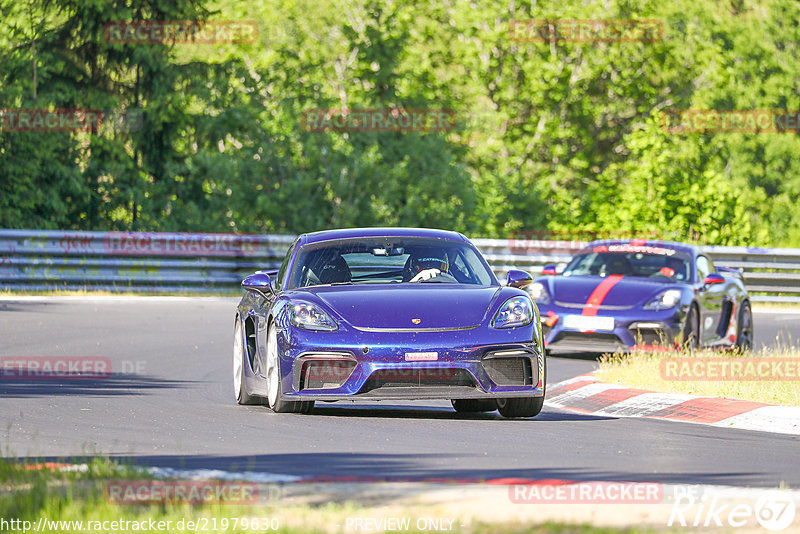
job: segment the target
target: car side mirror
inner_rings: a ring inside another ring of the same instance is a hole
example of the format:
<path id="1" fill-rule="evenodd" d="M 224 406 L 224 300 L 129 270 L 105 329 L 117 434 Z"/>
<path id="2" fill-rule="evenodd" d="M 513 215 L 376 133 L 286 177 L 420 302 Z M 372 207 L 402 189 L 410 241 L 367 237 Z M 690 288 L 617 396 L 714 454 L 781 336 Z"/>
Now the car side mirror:
<path id="1" fill-rule="evenodd" d="M 711 273 L 704 278 L 704 284 L 708 285 L 724 283 L 726 279 L 722 275 L 715 273 Z"/>
<path id="2" fill-rule="evenodd" d="M 274 293 L 274 291 L 269 274 L 259 271 L 247 277 L 242 281 L 241 286 L 245 289 L 259 294 L 265 297 L 269 296 L 269 294 Z"/>
<path id="3" fill-rule="evenodd" d="M 507 281 L 506 285 L 510 287 L 521 288 L 525 287 L 533 281 L 532 276 L 528 273 L 524 271 L 520 270 L 509 270 L 507 276 Z"/>
<path id="4" fill-rule="evenodd" d="M 544 266 L 541 274 L 544 275 L 557 275 L 557 265 L 553 263 Z"/>

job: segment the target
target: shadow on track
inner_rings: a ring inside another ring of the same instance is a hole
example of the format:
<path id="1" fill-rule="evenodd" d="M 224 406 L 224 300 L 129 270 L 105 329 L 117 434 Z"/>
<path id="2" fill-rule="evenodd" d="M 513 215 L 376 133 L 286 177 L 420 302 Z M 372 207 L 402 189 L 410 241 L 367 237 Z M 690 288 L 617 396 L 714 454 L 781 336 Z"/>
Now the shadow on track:
<path id="1" fill-rule="evenodd" d="M 178 380 L 167 380 L 149 376 L 133 374 L 113 373 L 108 377 L 85 379 L 27 379 L 3 377 L 0 372 L 0 397 L 7 398 L 25 398 L 45 396 L 49 397 L 58 396 L 100 396 L 141 395 L 151 390 L 189 387 L 194 381 Z"/>
<path id="2" fill-rule="evenodd" d="M 376 406 L 376 407 L 360 405 L 347 406 L 317 403 L 309 417 L 323 417 L 409 419 L 488 421 L 505 421 L 514 422 L 518 424 L 531 423 L 538 421 L 596 421 L 617 419 L 613 417 L 587 415 L 567 412 L 543 410 L 536 418 L 512 419 L 506 419 L 496 412 L 458 413 L 447 407 L 432 407 L 426 406 L 414 407 L 390 405 Z"/>
<path id="3" fill-rule="evenodd" d="M 372 454 L 337 452 L 322 453 L 262 454 L 233 456 L 225 455 L 162 455 L 110 456 L 112 460 L 127 465 L 168 468 L 184 470 L 215 470 L 296 476 L 304 482 L 356 482 L 367 483 L 390 482 L 428 482 L 477 483 L 489 481 L 504 484 L 537 480 L 653 482 L 684 484 L 738 484 L 744 479 L 754 486 L 768 485 L 758 480 L 763 480 L 763 474 L 754 471 L 740 470 L 722 473 L 709 471 L 687 472 L 636 473 L 607 470 L 594 466 L 554 467 L 550 466 L 509 468 L 502 469 L 479 466 L 487 460 L 482 451 L 474 453 L 471 468 L 439 466 L 452 457 L 445 453 Z M 62 457 L 49 457 L 31 460 L 37 462 L 46 461 L 67 463 L 88 460 Z"/>

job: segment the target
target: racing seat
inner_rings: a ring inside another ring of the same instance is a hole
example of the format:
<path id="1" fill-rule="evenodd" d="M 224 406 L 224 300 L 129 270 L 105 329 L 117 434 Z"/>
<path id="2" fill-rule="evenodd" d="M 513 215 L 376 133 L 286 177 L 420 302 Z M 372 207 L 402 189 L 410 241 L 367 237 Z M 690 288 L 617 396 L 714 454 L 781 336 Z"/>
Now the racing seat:
<path id="1" fill-rule="evenodd" d="M 336 256 L 336 257 L 324 265 L 318 274 L 318 278 L 321 284 L 343 283 L 351 281 L 351 272 L 344 258 L 340 256 Z"/>

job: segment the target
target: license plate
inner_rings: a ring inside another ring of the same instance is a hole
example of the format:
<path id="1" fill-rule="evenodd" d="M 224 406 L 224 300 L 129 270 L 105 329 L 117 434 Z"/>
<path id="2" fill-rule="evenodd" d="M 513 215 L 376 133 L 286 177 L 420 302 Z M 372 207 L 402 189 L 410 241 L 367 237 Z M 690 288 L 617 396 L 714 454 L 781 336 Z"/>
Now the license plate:
<path id="1" fill-rule="evenodd" d="M 411 352 L 409 353 L 405 353 L 405 361 L 434 361 L 438 360 L 438 352 Z"/>
<path id="2" fill-rule="evenodd" d="M 614 317 L 596 316 L 572 315 L 567 315 L 564 320 L 564 327 L 584 331 L 613 331 L 614 327 Z"/>

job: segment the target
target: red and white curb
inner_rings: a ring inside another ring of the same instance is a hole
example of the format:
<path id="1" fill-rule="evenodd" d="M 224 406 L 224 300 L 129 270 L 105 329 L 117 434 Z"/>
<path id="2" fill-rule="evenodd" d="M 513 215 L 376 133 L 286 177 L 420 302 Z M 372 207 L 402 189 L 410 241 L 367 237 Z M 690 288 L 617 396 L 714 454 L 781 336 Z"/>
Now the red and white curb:
<path id="1" fill-rule="evenodd" d="M 550 407 L 559 408 L 595 415 L 618 417 L 643 417 L 724 427 L 794 435 L 800 435 L 800 407 L 770 405 L 751 401 L 696 396 L 684 394 L 658 393 L 603 382 L 596 376 L 588 373 L 556 384 L 548 389 L 545 404 Z"/>

